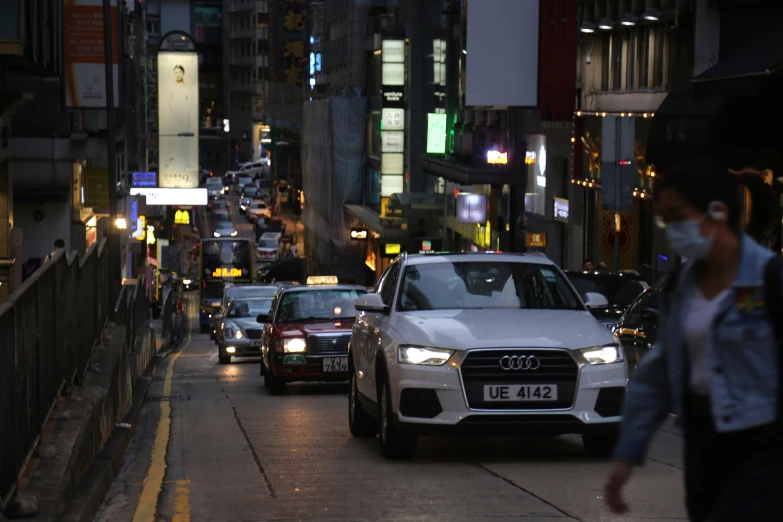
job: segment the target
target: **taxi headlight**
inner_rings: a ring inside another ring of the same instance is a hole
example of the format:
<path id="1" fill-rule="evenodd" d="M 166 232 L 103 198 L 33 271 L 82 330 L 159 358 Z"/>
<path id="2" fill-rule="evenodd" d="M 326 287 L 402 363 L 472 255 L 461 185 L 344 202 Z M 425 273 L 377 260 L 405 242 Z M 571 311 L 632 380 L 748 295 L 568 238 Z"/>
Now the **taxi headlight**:
<path id="1" fill-rule="evenodd" d="M 407 346 L 400 346 L 398 352 L 398 360 L 400 363 L 409 364 L 435 366 L 441 366 L 446 363 L 454 352 L 453 350 L 441 349 L 425 347 Z"/>
<path id="2" fill-rule="evenodd" d="M 283 339 L 283 351 L 286 353 L 300 353 L 305 352 L 306 348 L 306 342 L 301 338 L 290 338 L 288 339 Z"/>
<path id="3" fill-rule="evenodd" d="M 585 359 L 591 364 L 595 365 L 602 364 L 609 364 L 623 361 L 623 354 L 621 346 L 618 344 L 609 344 L 607 345 L 599 346 L 587 348 L 580 350 Z"/>

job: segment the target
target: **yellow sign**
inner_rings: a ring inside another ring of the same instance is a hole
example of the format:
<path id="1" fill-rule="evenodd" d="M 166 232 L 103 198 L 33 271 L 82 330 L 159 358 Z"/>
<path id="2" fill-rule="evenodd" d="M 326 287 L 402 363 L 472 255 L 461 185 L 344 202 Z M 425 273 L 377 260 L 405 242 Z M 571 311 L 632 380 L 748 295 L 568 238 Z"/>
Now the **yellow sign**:
<path id="1" fill-rule="evenodd" d="M 175 219 L 174 217 L 175 224 L 186 225 L 190 225 L 190 212 L 187 210 L 177 210 L 175 214 Z"/>
<path id="2" fill-rule="evenodd" d="M 395 255 L 400 254 L 401 250 L 401 245 L 399 244 L 386 244 L 385 247 L 385 254 L 388 255 Z"/>
<path id="3" fill-rule="evenodd" d="M 233 278 L 242 276 L 242 270 L 238 268 L 221 267 L 214 270 L 212 274 L 212 278 Z"/>
<path id="4" fill-rule="evenodd" d="M 302 31 L 304 28 L 304 18 L 303 14 L 299 13 L 289 10 L 284 17 L 283 23 L 283 27 L 288 31 Z"/>
<path id="5" fill-rule="evenodd" d="M 543 248 L 547 246 L 547 233 L 526 233 L 526 246 L 530 248 Z"/>
<path id="6" fill-rule="evenodd" d="M 311 276 L 307 278 L 307 285 L 319 285 L 338 284 L 338 280 L 337 276 Z"/>
<path id="7" fill-rule="evenodd" d="M 300 59 L 304 57 L 304 41 L 288 41 L 284 43 L 284 57 L 290 57 L 298 58 Z"/>
<path id="8" fill-rule="evenodd" d="M 526 153 L 525 160 L 525 164 L 528 165 L 532 165 L 536 163 L 536 153 L 533 151 L 527 151 Z"/>
<path id="9" fill-rule="evenodd" d="M 146 227 L 147 229 L 146 220 L 146 216 L 139 216 L 137 220 L 137 227 L 136 231 L 131 236 L 140 241 L 145 241 L 146 237 Z"/>
<path id="10" fill-rule="evenodd" d="M 508 164 L 508 152 L 491 151 L 487 151 L 487 164 L 500 164 L 504 165 Z"/>
<path id="11" fill-rule="evenodd" d="M 156 243 L 156 238 L 154 233 L 155 229 L 154 226 L 148 226 L 147 228 L 147 232 L 146 236 L 147 244 L 152 245 Z"/>
<path id="12" fill-rule="evenodd" d="M 108 208 L 109 204 L 109 174 L 108 169 L 99 169 L 87 168 L 82 170 L 82 177 L 84 181 L 84 197 L 83 206 L 94 208 Z"/>

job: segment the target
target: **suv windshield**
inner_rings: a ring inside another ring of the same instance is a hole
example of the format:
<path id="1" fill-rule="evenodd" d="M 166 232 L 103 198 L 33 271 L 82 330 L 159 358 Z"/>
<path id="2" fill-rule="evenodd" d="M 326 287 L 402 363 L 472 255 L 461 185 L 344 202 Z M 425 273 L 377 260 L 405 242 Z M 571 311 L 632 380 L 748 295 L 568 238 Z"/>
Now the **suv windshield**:
<path id="1" fill-rule="evenodd" d="M 354 304 L 356 300 L 367 292 L 362 290 L 330 289 L 323 290 L 286 292 L 282 297 L 280 304 L 277 310 L 275 323 L 283 323 L 301 321 L 314 321 L 353 320 L 357 314 Z"/>
<path id="2" fill-rule="evenodd" d="M 587 292 L 594 292 L 602 294 L 608 301 L 610 305 L 623 309 L 629 306 L 649 285 L 637 276 L 615 274 L 570 272 L 566 275 L 582 298 L 586 298 Z"/>
<path id="3" fill-rule="evenodd" d="M 260 314 L 268 314 L 272 300 L 272 298 L 263 298 L 259 299 L 251 299 L 235 300 L 231 302 L 227 315 L 228 318 L 240 318 L 255 317 Z"/>
<path id="4" fill-rule="evenodd" d="M 530 263 L 493 261 L 446 261 L 437 263 L 407 266 L 405 270 L 398 306 L 398 311 L 465 309 L 527 309 L 584 310 L 583 306 L 565 279 L 554 266 Z"/>

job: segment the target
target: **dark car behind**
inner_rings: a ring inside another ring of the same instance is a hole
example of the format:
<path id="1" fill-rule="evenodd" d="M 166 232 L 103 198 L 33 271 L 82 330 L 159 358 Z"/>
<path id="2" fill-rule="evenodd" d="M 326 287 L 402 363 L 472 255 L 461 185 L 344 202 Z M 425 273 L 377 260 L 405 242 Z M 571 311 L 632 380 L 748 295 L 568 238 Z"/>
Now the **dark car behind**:
<path id="1" fill-rule="evenodd" d="M 623 313 L 644 290 L 649 288 L 649 284 L 636 272 L 608 272 L 566 271 L 567 276 L 582 298 L 586 300 L 586 294 L 590 292 L 602 294 L 608 302 L 608 306 L 590 309 L 591 313 L 602 323 L 609 327 L 621 318 Z"/>

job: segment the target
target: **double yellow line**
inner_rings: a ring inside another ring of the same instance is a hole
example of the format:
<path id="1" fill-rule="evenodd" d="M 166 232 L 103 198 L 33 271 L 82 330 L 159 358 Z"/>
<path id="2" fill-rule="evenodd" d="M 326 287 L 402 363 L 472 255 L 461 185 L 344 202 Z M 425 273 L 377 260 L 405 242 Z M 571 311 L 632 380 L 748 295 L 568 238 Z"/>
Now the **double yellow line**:
<path id="1" fill-rule="evenodd" d="M 166 459 L 171 429 L 171 405 L 170 400 L 174 368 L 178 358 L 189 347 L 192 337 L 190 327 L 186 341 L 182 348 L 170 357 L 166 373 L 164 378 L 163 393 L 164 400 L 160 402 L 160 411 L 158 427 L 150 458 L 151 462 L 144 481 L 142 490 L 132 522 L 155 522 L 158 502 L 163 485 L 167 466 Z M 189 487 L 190 480 L 181 480 L 177 482 L 175 506 L 175 513 L 171 522 L 190 522 Z M 188 318 L 192 307 L 188 306 Z"/>

